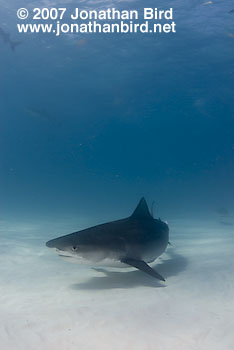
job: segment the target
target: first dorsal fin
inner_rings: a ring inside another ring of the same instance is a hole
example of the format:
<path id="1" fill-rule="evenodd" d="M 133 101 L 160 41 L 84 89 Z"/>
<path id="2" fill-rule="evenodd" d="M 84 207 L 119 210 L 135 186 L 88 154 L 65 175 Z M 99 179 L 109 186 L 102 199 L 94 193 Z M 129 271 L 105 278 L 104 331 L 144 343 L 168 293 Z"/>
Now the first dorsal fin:
<path id="1" fill-rule="evenodd" d="M 152 218 L 152 214 L 151 216 L 148 206 L 144 197 L 142 197 L 136 208 L 131 216 L 131 218 Z"/>

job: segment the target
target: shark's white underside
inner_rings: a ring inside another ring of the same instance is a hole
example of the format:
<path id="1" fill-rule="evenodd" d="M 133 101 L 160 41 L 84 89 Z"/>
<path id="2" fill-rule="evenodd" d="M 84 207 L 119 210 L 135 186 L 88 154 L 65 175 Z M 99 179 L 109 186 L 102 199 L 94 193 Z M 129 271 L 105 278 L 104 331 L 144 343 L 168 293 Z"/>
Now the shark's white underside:
<path id="1" fill-rule="evenodd" d="M 72 254 L 68 252 L 58 251 L 60 250 L 55 249 L 58 254 L 64 261 L 72 263 L 81 264 L 89 266 L 109 267 L 124 268 L 130 268 L 132 267 L 123 263 L 118 259 L 114 257 L 112 258 L 109 257 L 101 258 L 100 255 L 95 255 L 89 256 L 89 260 L 77 254 Z M 157 258 L 155 257 L 150 259 L 146 259 L 147 262 L 152 262 Z"/>

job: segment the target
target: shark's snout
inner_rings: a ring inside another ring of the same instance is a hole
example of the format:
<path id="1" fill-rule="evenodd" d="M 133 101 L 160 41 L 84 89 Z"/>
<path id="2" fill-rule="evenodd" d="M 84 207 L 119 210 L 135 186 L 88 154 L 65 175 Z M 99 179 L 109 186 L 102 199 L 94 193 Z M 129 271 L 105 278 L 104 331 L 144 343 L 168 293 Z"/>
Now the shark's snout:
<path id="1" fill-rule="evenodd" d="M 47 240 L 46 245 L 49 248 L 57 249 L 55 250 L 59 251 L 63 251 L 72 250 L 70 249 L 71 247 L 69 246 L 72 246 L 72 243 L 68 242 L 67 241 L 65 237 L 58 237 L 60 238 L 56 238 L 48 241 Z"/>
<path id="2" fill-rule="evenodd" d="M 58 248 L 56 242 L 55 243 L 56 239 L 51 239 L 53 240 L 50 240 L 46 242 L 46 246 L 49 248 Z"/>

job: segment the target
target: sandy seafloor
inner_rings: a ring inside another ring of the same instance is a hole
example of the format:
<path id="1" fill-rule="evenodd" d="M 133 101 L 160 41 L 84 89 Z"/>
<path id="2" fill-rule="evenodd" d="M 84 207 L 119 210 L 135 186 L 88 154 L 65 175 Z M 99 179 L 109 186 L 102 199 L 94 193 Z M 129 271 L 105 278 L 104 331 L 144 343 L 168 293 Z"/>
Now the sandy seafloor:
<path id="1" fill-rule="evenodd" d="M 150 349 L 223 350 L 234 349 L 234 256 L 233 252 L 234 242 L 234 226 L 221 224 L 216 220 L 191 221 L 173 220 L 170 224 L 170 238 L 172 245 L 157 262 L 157 271 L 167 279 L 165 284 L 133 269 L 111 269 L 105 271 L 97 271 L 85 266 L 65 262 L 43 245 L 46 240 L 80 229 L 78 226 L 64 227 L 59 223 L 30 224 L 1 222 L 0 267 L 0 348 L 6 350 L 41 350 L 54 349 L 58 350 L 89 349 L 133 349 L 137 350 Z M 90 226 L 84 223 L 83 227 Z"/>

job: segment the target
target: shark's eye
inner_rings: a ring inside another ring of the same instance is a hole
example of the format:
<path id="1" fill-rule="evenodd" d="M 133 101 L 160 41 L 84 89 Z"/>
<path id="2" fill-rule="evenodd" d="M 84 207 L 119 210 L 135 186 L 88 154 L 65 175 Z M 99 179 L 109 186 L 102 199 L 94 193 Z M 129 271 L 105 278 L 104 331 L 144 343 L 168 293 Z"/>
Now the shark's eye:
<path id="1" fill-rule="evenodd" d="M 72 249 L 74 251 L 78 250 L 77 249 L 77 246 L 73 246 Z"/>

